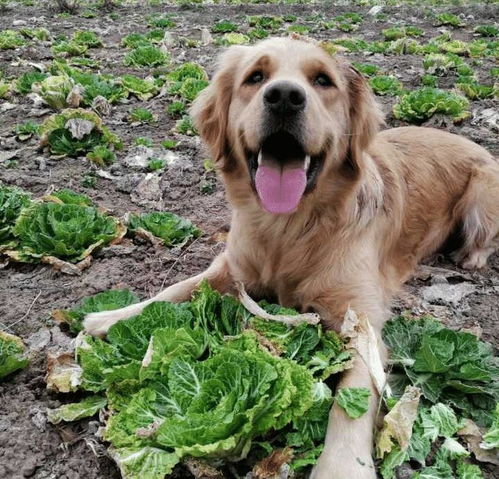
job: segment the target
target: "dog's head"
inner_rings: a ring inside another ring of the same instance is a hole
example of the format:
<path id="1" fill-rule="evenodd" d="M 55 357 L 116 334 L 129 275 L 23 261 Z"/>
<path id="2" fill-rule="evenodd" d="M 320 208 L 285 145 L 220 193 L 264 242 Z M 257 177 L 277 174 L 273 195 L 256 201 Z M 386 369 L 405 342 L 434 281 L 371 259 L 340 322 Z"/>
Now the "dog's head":
<path id="1" fill-rule="evenodd" d="M 357 176 L 362 169 L 362 153 L 376 133 L 382 119 L 371 92 L 361 75 L 344 61 L 333 58 L 317 45 L 304 41 L 282 38 L 273 38 L 249 47 L 231 47 L 221 56 L 219 68 L 209 87 L 202 92 L 193 105 L 192 114 L 198 131 L 210 149 L 215 161 L 225 175 L 244 175 L 248 189 L 257 194 L 264 209 L 272 213 L 290 213 L 298 208 L 303 197 L 340 175 Z"/>

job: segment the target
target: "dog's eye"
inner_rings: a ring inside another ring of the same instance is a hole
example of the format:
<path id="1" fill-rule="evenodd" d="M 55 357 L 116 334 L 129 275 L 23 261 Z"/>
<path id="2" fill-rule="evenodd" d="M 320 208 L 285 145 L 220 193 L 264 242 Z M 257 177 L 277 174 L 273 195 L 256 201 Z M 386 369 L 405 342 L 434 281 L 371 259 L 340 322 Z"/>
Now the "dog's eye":
<path id="1" fill-rule="evenodd" d="M 324 87 L 328 87 L 333 86 L 333 82 L 329 76 L 323 73 L 320 74 L 315 77 L 313 84 L 319 86 Z"/>
<path id="2" fill-rule="evenodd" d="M 262 83 L 264 79 L 264 74 L 260 71 L 255 71 L 248 76 L 245 82 L 245 83 L 250 84 L 255 84 Z"/>

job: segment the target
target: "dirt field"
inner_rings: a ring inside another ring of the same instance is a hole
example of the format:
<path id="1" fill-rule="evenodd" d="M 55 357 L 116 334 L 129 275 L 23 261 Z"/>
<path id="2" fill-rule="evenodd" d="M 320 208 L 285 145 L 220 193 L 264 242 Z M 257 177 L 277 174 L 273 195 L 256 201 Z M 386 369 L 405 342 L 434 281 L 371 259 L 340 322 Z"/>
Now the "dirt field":
<path id="1" fill-rule="evenodd" d="M 60 404 L 60 398 L 46 392 L 44 380 L 47 351 L 65 347 L 69 339 L 50 318 L 52 309 L 72 307 L 80 298 L 111 288 L 128 287 L 144 298 L 205 268 L 213 257 L 224 248 L 223 239 L 230 220 L 222 186 L 203 166 L 204 153 L 197 137 L 171 134 L 175 121 L 166 113 L 167 97 L 115 105 L 110 116 L 105 119 L 106 125 L 123 139 L 125 146 L 114 165 L 102 170 L 83 158 L 55 160 L 37 149 L 36 138 L 22 144 L 14 138 L 12 127 L 31 118 L 38 122 L 44 118 L 26 96 L 17 95 L 7 100 L 0 100 L 0 180 L 41 196 L 49 187 L 69 187 L 88 195 L 98 204 L 118 215 L 152 209 L 168 210 L 186 216 L 204 231 L 202 237 L 182 249 L 155 248 L 147 243 L 126 239 L 122 244 L 100 252 L 80 277 L 55 273 L 49 266 L 13 263 L 0 270 L 0 327 L 23 338 L 30 349 L 31 361 L 30 367 L 0 384 L 0 478 L 75 479 L 110 479 L 119 477 L 119 472 L 105 454 L 105 447 L 94 438 L 98 423 L 92 420 L 58 427 L 47 424 L 44 410 Z M 107 13 L 90 19 L 77 16 L 62 18 L 44 8 L 19 6 L 0 13 L 0 30 L 22 26 L 45 27 L 54 35 L 71 35 L 74 30 L 93 30 L 103 39 L 104 47 L 92 50 L 91 57 L 101 61 L 101 72 L 119 75 L 128 72 L 144 76 L 145 71 L 126 67 L 122 63 L 126 50 L 120 46 L 121 38 L 132 32 L 144 33 L 148 30 L 145 18 L 149 13 L 170 13 L 175 15 L 174 37 L 199 37 L 199 28 L 210 28 L 219 19 L 229 19 L 247 29 L 246 16 L 260 14 L 297 15 L 297 24 L 310 26 L 313 38 L 326 39 L 347 35 L 337 30 L 314 31 L 318 14 L 328 18 L 346 12 L 360 12 L 364 18 L 359 30 L 351 34 L 370 40 L 381 39 L 380 31 L 401 21 L 422 28 L 428 38 L 439 35 L 441 27 L 436 27 L 424 8 L 404 7 L 384 7 L 382 20 L 368 14 L 370 7 L 328 7 L 316 5 L 240 5 L 236 6 L 176 7 L 120 7 L 113 12 L 119 16 L 114 21 Z M 459 270 L 447 258 L 436 258 L 407 286 L 393 308 L 429 311 L 453 327 L 481 326 L 485 340 L 498 344 L 499 294 L 499 255 L 494 255 L 485 271 L 472 273 Z M 498 127 L 480 122 L 482 110 L 498 108 L 497 100 L 490 99 L 471 102 L 472 117 L 457 126 L 442 117 L 435 117 L 426 124 L 467 136 L 499 156 Z M 157 143 L 168 137 L 180 140 L 173 162 L 160 173 L 147 173 L 144 168 L 127 166 L 123 160 L 134 153 L 133 140 L 139 136 L 150 137 Z M 388 55 L 348 54 L 351 60 L 371 63 L 398 77 L 406 88 L 413 89 L 420 85 L 421 55 Z M 18 76 L 32 68 L 26 62 L 45 63 L 52 60 L 51 48 L 41 43 L 14 50 L 0 50 L 0 68 L 6 76 Z M 174 62 L 197 61 L 212 74 L 216 53 L 222 47 L 213 44 L 196 48 L 173 46 L 170 50 Z M 464 15 L 471 25 L 498 22 L 498 5 L 454 7 L 445 10 Z M 132 106 L 145 106 L 158 116 L 159 122 L 131 127 L 125 117 Z M 488 73 L 495 63 L 490 57 L 474 66 L 484 84 L 493 82 Z M 394 97 L 379 97 L 390 127 L 401 124 L 391 115 Z M 81 179 L 92 171 L 98 181 L 94 189 L 81 186 Z M 455 30 L 455 39 L 473 40 L 472 28 Z M 499 477 L 499 471 L 489 467 L 487 479 Z M 207 183 L 215 185 L 209 192 L 203 192 Z M 6 160 L 15 151 L 15 161 Z M 440 87 L 449 87 L 443 78 Z M 183 472 L 179 477 L 187 478 L 189 473 Z"/>

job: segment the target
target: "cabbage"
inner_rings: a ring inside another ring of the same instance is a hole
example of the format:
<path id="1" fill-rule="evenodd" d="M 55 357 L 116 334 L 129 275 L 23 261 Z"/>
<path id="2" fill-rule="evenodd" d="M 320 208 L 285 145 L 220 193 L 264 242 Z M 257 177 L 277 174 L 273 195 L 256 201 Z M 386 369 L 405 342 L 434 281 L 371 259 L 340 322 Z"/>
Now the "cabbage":
<path id="1" fill-rule="evenodd" d="M 77 156 L 86 154 L 94 150 L 97 146 L 102 145 L 117 149 L 122 147 L 121 140 L 104 126 L 101 119 L 96 113 L 82 109 L 66 109 L 59 114 L 53 115 L 46 119 L 40 128 L 39 133 L 41 140 L 41 146 L 47 146 L 51 153 L 62 156 Z"/>
<path id="2" fill-rule="evenodd" d="M 108 243 L 119 236 L 121 232 L 118 221 L 111 217 L 103 215 L 95 207 L 72 204 L 44 203 L 35 203 L 22 211 L 13 229 L 13 233 L 19 243 L 14 255 L 15 259 L 28 262 L 35 261 L 51 256 L 71 262 L 75 262 L 84 258 L 97 248 Z"/>
<path id="3" fill-rule="evenodd" d="M 139 215 L 132 214 L 129 216 L 128 223 L 129 229 L 133 232 L 140 234 L 144 232 L 148 232 L 156 238 L 160 239 L 165 246 L 183 245 L 191 239 L 199 236 L 202 232 L 188 220 L 172 213 L 168 212 L 153 212 Z"/>
<path id="4" fill-rule="evenodd" d="M 123 75 L 121 81 L 124 88 L 129 92 L 141 100 L 147 100 L 153 97 L 159 92 L 159 88 L 152 77 L 148 77 L 144 79 L 142 79 L 133 75 Z"/>
<path id="5" fill-rule="evenodd" d="M 6 376 L 27 366 L 29 362 L 25 355 L 25 348 L 20 338 L 0 330 L 0 381 Z"/>
<path id="6" fill-rule="evenodd" d="M 19 215 L 22 209 L 30 204 L 30 196 L 18 188 L 5 186 L 0 183 L 0 249 L 15 240 L 12 230 Z"/>
<path id="7" fill-rule="evenodd" d="M 75 356 L 82 370 L 80 389 L 106 395 L 110 414 L 102 434 L 111 445 L 109 452 L 117 463 L 124 477 L 131 479 L 147 478 L 162 479 L 171 472 L 176 464 L 189 457 L 228 462 L 238 461 L 266 448 L 265 439 L 270 434 L 276 438 L 271 448 L 291 446 L 295 453 L 296 463 L 292 463 L 293 468 L 300 469 L 314 463 L 320 452 L 326 431 L 328 414 L 333 400 L 331 390 L 321 379 L 325 368 L 316 369 L 316 355 L 321 352 L 333 362 L 346 351 L 342 340 L 333 332 L 325 333 L 320 326 L 302 324 L 295 328 L 253 317 L 234 297 L 221 295 L 203 282 L 190 302 L 178 304 L 157 301 L 147 306 L 140 315 L 121 321 L 110 328 L 106 340 L 83 335 Z M 103 292 L 89 299 L 76 310 L 67 313 L 77 322 L 88 312 L 122 306 L 135 300 L 129 292 Z M 268 312 L 282 314 L 297 313 L 277 306 L 261 303 Z M 70 406 L 77 411 L 89 408 Z"/>
<path id="8" fill-rule="evenodd" d="M 466 110 L 469 105 L 468 100 L 463 96 L 435 88 L 429 87 L 425 87 L 418 90 L 415 90 L 401 97 L 400 102 L 393 107 L 394 116 L 399 119 L 413 123 L 421 123 L 430 118 L 435 114 L 442 114 L 450 116 L 456 122 L 461 121 L 469 116 L 470 113 Z"/>
<path id="9" fill-rule="evenodd" d="M 36 85 L 35 89 L 49 106 L 55 109 L 62 109 L 68 106 L 66 100 L 74 85 L 73 79 L 63 73 L 62 75 L 50 76 L 46 78 L 38 85 Z"/>

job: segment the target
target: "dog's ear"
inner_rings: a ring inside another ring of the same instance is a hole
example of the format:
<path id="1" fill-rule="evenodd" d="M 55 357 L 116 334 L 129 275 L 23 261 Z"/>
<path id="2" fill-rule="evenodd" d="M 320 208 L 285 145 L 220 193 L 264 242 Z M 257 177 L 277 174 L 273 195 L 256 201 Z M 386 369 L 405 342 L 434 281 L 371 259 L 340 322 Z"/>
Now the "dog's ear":
<path id="1" fill-rule="evenodd" d="M 229 108 L 232 99 L 234 76 L 240 59 L 243 53 L 244 47 L 234 46 L 226 50 L 220 57 L 218 63 L 218 68 L 209 86 L 202 91 L 193 103 L 190 112 L 197 130 L 208 147 L 215 162 L 221 168 L 228 167 L 225 163 L 229 161 L 228 154 L 230 152 L 226 133 L 227 129 Z"/>
<path id="2" fill-rule="evenodd" d="M 359 172 L 362 166 L 362 152 L 367 148 L 378 132 L 380 127 L 384 122 L 383 115 L 375 99 L 373 92 L 360 72 L 350 65 L 346 63 L 345 67 L 348 87 L 350 127 L 351 128 L 347 158 L 349 165 L 355 173 Z"/>

